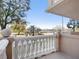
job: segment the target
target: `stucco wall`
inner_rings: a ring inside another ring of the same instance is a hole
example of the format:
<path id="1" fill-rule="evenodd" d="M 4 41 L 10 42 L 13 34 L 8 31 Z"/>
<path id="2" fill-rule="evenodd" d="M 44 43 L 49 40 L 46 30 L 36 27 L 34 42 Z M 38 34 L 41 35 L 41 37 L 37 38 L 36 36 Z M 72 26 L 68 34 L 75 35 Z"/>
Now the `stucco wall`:
<path id="1" fill-rule="evenodd" d="M 62 33 L 62 35 L 61 33 L 62 37 L 60 41 L 61 43 L 60 47 L 62 48 L 60 50 L 68 54 L 69 55 L 74 56 L 79 59 L 79 35 L 71 35 L 73 34 Z"/>

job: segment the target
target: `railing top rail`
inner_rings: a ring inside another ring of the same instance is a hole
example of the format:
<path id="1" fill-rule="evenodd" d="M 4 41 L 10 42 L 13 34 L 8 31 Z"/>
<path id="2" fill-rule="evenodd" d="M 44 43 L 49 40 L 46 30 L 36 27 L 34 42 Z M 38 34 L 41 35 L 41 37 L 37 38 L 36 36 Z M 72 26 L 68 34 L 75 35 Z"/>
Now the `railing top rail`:
<path id="1" fill-rule="evenodd" d="M 15 37 L 14 40 L 17 41 L 15 40 L 19 40 L 26 39 L 24 40 L 32 39 L 30 40 L 34 39 L 38 39 L 51 37 L 56 37 L 56 34 L 52 34 L 54 35 L 42 35 L 34 36 L 22 37 Z"/>

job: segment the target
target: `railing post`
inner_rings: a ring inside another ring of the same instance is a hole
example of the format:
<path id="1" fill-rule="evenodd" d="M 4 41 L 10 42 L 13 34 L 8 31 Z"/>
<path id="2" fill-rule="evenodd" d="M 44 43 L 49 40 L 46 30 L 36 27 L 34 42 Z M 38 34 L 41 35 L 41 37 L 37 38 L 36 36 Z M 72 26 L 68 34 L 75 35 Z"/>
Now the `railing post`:
<path id="1" fill-rule="evenodd" d="M 9 43 L 6 49 L 7 59 L 12 59 L 12 48 L 13 38 L 8 38 L 9 42 Z"/>
<path id="2" fill-rule="evenodd" d="M 12 59 L 12 46 L 13 38 L 10 38 L 11 32 L 10 28 L 6 27 L 8 28 L 6 28 L 1 31 L 3 38 L 4 39 L 10 40 L 9 41 L 9 42 L 6 48 L 6 51 L 7 59 Z"/>
<path id="3" fill-rule="evenodd" d="M 61 46 L 60 48 L 61 42 L 61 32 L 58 32 L 57 35 L 57 43 L 58 47 L 57 45 L 57 51 L 60 51 Z"/>

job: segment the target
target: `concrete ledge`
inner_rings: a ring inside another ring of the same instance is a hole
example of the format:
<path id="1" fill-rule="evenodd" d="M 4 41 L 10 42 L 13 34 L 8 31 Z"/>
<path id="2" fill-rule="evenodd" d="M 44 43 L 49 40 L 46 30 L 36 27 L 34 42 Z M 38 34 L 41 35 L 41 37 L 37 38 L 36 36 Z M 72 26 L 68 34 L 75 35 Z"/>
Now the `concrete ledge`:
<path id="1" fill-rule="evenodd" d="M 72 35 L 79 35 L 79 32 L 71 32 Z"/>

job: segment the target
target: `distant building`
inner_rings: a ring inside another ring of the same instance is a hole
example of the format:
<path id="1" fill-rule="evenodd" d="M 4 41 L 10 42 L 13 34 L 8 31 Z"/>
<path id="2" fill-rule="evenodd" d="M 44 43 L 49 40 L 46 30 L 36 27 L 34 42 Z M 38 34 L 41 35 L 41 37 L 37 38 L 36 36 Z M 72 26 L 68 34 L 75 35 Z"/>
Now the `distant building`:
<path id="1" fill-rule="evenodd" d="M 42 33 L 44 35 L 53 35 L 54 32 L 56 32 L 52 29 L 43 29 L 39 32 Z"/>

